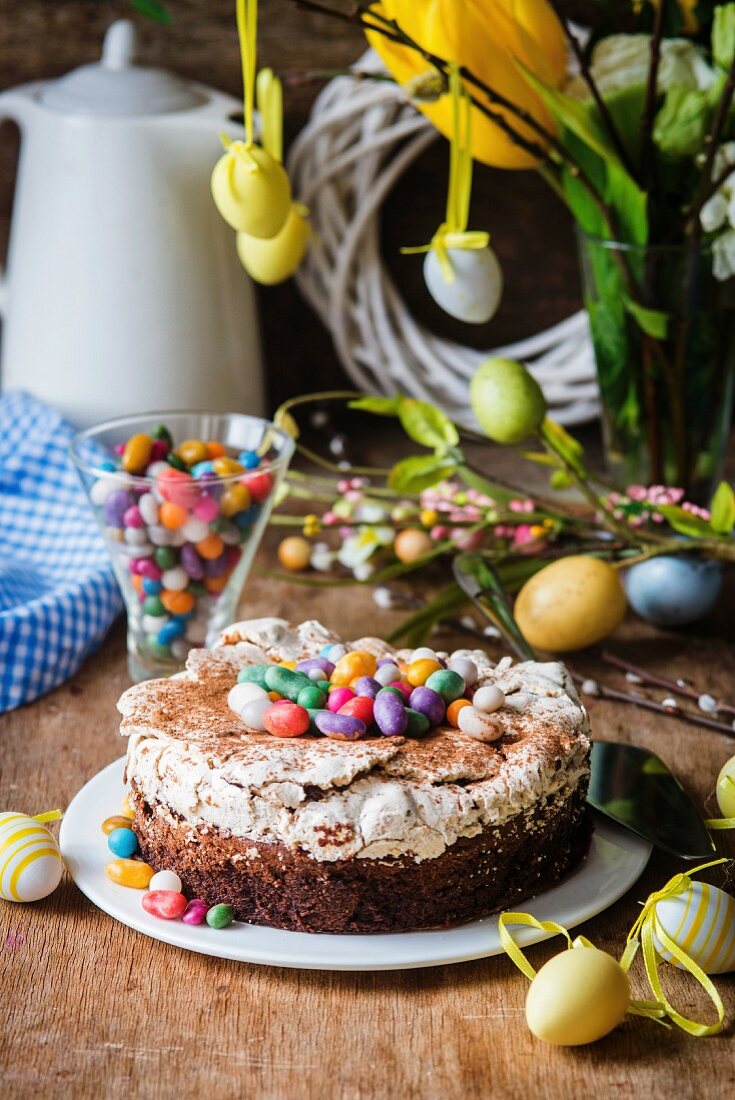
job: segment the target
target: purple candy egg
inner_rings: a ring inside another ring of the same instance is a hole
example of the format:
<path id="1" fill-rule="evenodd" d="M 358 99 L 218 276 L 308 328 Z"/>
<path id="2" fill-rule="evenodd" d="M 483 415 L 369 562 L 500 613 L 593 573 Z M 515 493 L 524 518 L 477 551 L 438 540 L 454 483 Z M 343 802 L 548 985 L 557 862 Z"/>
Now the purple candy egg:
<path id="1" fill-rule="evenodd" d="M 181 565 L 189 577 L 194 580 L 201 580 L 205 574 L 205 567 L 203 562 L 193 545 L 188 543 L 181 546 L 180 557 L 180 561 Z"/>
<path id="2" fill-rule="evenodd" d="M 383 666 L 396 664 L 396 659 L 393 657 L 385 657 L 377 660 L 377 667 L 379 668 Z"/>
<path id="3" fill-rule="evenodd" d="M 328 710 L 322 710 L 315 715 L 315 723 L 317 727 L 324 735 L 333 739 L 352 741 L 364 736 L 367 731 L 366 723 L 355 717 L 334 713 Z"/>
<path id="4" fill-rule="evenodd" d="M 296 666 L 296 671 L 300 671 L 307 674 L 314 669 L 318 669 L 325 673 L 324 679 L 329 679 L 334 671 L 336 665 L 323 657 L 318 657 L 302 660 Z"/>
<path id="5" fill-rule="evenodd" d="M 372 699 L 376 698 L 378 692 L 382 690 L 382 685 L 373 677 L 367 675 L 359 677 L 355 684 L 354 689 L 358 696 L 366 696 Z"/>
<path id="6" fill-rule="evenodd" d="M 446 707 L 442 696 L 432 689 L 424 686 L 418 686 L 412 691 L 409 701 L 410 708 L 422 714 L 427 718 L 432 726 L 439 726 L 445 717 Z"/>
<path id="7" fill-rule="evenodd" d="M 374 720 L 380 731 L 384 736 L 394 736 L 403 734 L 407 728 L 408 720 L 403 702 L 394 692 L 386 691 L 376 697 L 374 707 Z"/>
<path id="8" fill-rule="evenodd" d="M 124 524 L 124 517 L 126 513 L 135 503 L 134 495 L 126 490 L 122 489 L 118 489 L 113 491 L 106 499 L 104 505 L 104 515 L 105 521 L 108 525 L 113 527 L 122 528 Z"/>
<path id="9" fill-rule="evenodd" d="M 206 560 L 204 565 L 205 573 L 208 578 L 216 578 L 220 577 L 227 572 L 229 565 L 227 555 L 223 552 L 217 558 Z"/>

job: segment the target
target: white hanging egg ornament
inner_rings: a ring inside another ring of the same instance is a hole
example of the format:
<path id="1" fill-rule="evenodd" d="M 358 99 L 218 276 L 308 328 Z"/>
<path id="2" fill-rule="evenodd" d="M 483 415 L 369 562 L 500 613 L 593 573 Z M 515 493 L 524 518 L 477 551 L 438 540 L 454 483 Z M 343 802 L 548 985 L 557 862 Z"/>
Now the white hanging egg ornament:
<path id="1" fill-rule="evenodd" d="M 718 776 L 716 786 L 716 796 L 719 809 L 725 818 L 735 818 L 735 757 L 731 757 L 723 766 Z"/>
<path id="2" fill-rule="evenodd" d="M 564 1046 L 584 1045 L 604 1037 L 623 1021 L 630 1002 L 630 984 L 625 971 L 611 955 L 592 946 L 585 946 L 577 940 L 571 950 L 566 950 L 549 960 L 533 979 L 526 998 L 526 1017 L 529 1028 L 536 1037 L 552 1044 Z"/>
<path id="3" fill-rule="evenodd" d="M 59 884 L 63 871 L 63 863 L 56 839 L 46 826 L 32 817 L 16 812 L 0 812 L 0 897 L 8 901 L 21 902 L 33 902 L 51 894 Z"/>
<path id="4" fill-rule="evenodd" d="M 490 245 L 479 249 L 449 248 L 446 252 L 454 273 L 453 281 L 447 281 L 436 252 L 432 249 L 427 252 L 423 267 L 425 283 L 433 299 L 448 314 L 466 323 L 483 324 L 490 320 L 498 309 L 502 295 L 503 283 L 502 270 L 495 254 Z"/>
<path id="5" fill-rule="evenodd" d="M 233 141 L 213 169 L 211 180 L 212 195 L 220 214 L 232 228 L 258 238 L 272 238 L 283 229 L 291 207 L 291 192 L 289 178 L 281 163 L 258 145 L 247 146 L 243 141 Z"/>
<path id="6" fill-rule="evenodd" d="M 654 942 L 657 952 L 666 961 L 682 967 L 662 945 L 657 934 L 661 930 L 707 974 L 726 973 L 735 970 L 735 898 L 718 888 L 698 881 L 693 881 L 681 893 L 657 902 L 655 907 Z"/>
<path id="7" fill-rule="evenodd" d="M 292 204 L 284 226 L 274 237 L 266 239 L 238 231 L 236 240 L 238 255 L 243 266 L 252 279 L 263 285 L 276 285 L 293 275 L 297 269 L 307 250 L 310 232 L 304 209 L 300 204 Z"/>

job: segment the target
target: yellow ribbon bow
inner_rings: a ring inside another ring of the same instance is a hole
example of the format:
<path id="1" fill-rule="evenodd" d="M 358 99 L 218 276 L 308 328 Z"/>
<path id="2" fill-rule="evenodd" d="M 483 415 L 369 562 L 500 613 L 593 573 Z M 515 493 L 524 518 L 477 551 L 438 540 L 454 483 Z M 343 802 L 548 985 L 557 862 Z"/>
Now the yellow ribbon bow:
<path id="1" fill-rule="evenodd" d="M 32 815 L 33 819 L 42 824 L 58 821 L 63 818 L 63 813 L 58 809 L 54 810 L 48 811 L 36 815 Z"/>
<path id="2" fill-rule="evenodd" d="M 486 231 L 467 231 L 472 185 L 472 108 L 459 73 L 459 66 L 452 62 L 449 67 L 449 91 L 452 107 L 452 132 L 450 142 L 450 155 L 449 178 L 445 218 L 428 244 L 401 248 L 401 254 L 413 254 L 435 252 L 444 278 L 447 283 L 453 282 L 455 277 L 449 254 L 449 249 L 465 249 L 478 250 L 486 247 L 491 239 Z"/>
<path id="3" fill-rule="evenodd" d="M 628 935 L 628 943 L 619 963 L 627 973 L 641 945 L 647 977 L 655 996 L 669 1018 L 678 1026 L 688 1033 L 696 1037 L 713 1035 L 721 1031 L 724 1023 L 724 1007 L 717 991 L 710 978 L 685 951 L 670 938 L 656 918 L 656 907 L 659 902 L 672 898 L 683 892 L 691 886 L 693 874 L 728 861 L 723 858 L 699 865 L 686 873 L 680 873 L 671 878 L 662 889 L 653 893 L 649 896 Z M 660 961 L 655 943 L 655 939 L 700 984 L 714 1004 L 718 1017 L 717 1023 L 711 1025 L 701 1024 L 682 1015 L 672 1006 L 663 990 L 658 971 Z"/>

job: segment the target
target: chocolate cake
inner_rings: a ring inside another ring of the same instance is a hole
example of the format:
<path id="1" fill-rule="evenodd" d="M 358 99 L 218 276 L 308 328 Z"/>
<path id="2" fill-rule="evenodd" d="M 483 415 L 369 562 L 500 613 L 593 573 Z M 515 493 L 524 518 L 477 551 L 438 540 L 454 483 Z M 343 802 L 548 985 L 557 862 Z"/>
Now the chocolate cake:
<path id="1" fill-rule="evenodd" d="M 176 870 L 188 895 L 231 904 L 238 920 L 306 932 L 365 933 L 444 927 L 475 919 L 530 897 L 560 879 L 586 855 L 590 832 L 585 800 L 589 768 L 588 719 L 567 671 L 561 663 L 492 661 L 481 651 L 462 650 L 452 656 L 470 657 L 480 672 L 476 686 L 495 685 L 505 693 L 505 704 L 493 715 L 503 728 L 499 739 L 487 744 L 444 724 L 422 738 L 372 736 L 348 742 L 308 734 L 286 739 L 250 729 L 228 706 L 227 697 L 243 666 L 313 657 L 338 639 L 315 621 L 294 628 L 281 619 L 262 619 L 233 625 L 212 651 L 192 650 L 186 672 L 170 679 L 150 681 L 127 690 L 119 702 L 122 735 L 129 737 L 126 776 L 142 856 L 155 868 Z M 381 655 L 392 650 L 376 638 L 352 642 L 353 648 Z"/>

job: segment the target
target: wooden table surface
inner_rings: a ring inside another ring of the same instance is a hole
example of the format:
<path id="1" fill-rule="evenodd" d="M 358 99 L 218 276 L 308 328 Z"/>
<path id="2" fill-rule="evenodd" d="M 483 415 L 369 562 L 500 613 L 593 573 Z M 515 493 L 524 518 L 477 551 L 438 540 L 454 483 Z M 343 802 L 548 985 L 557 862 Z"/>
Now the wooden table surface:
<path id="1" fill-rule="evenodd" d="M 0 1090 L 1 1097 L 183 1097 L 203 1095 L 281 1100 L 380 1100 L 394 1097 L 445 1100 L 482 1096 L 498 1098 L 616 1096 L 727 1096 L 735 1086 L 732 1035 L 699 1040 L 633 1017 L 609 1038 L 584 1049 L 556 1049 L 532 1039 L 522 1015 L 527 983 L 506 957 L 425 970 L 359 974 L 300 971 L 237 963 L 184 952 L 134 932 L 96 909 L 67 878 L 47 901 L 25 906 L 0 903 L 0 988 L 4 989 Z M 101 649 L 70 682 L 35 703 L 0 718 L 0 807 L 34 812 L 65 805 L 87 780 L 123 753 L 114 703 L 128 683 L 123 626 L 118 622 Z M 629 741 L 653 749 L 670 765 L 703 811 L 717 813 L 711 796 L 718 768 L 735 750 L 735 740 L 628 706 L 592 701 L 589 711 L 597 738 Z M 659 633 L 630 617 L 612 643 L 614 652 L 732 699 L 735 668 L 731 622 L 735 603 L 731 592 L 711 621 L 678 633 Z M 349 638 L 369 632 L 387 634 L 401 615 L 376 609 L 368 586 L 322 592 L 257 576 L 249 580 L 240 610 L 244 616 L 280 615 L 296 621 L 316 617 Z M 618 904 L 579 929 L 598 945 L 619 955 L 641 900 L 680 867 L 655 853 L 643 878 Z M 699 990 L 672 970 L 666 981 L 676 1004 L 689 1013 L 710 1011 Z M 735 1016 L 735 980 L 716 979 L 730 1016 Z M 557 942 L 529 949 L 536 967 L 561 947 Z M 590 660 L 576 660 L 584 671 L 621 684 Z M 492 458 L 494 474 L 508 473 L 508 457 L 499 451 Z M 273 535 L 258 557 L 261 565 L 273 564 Z M 633 981 L 637 996 L 646 995 L 638 967 Z M 724 854 L 732 854 L 732 840 L 720 840 Z"/>

